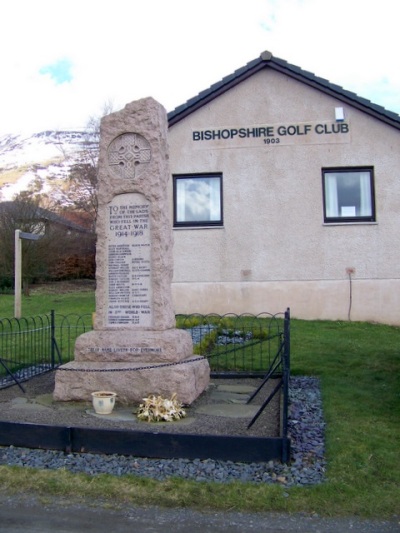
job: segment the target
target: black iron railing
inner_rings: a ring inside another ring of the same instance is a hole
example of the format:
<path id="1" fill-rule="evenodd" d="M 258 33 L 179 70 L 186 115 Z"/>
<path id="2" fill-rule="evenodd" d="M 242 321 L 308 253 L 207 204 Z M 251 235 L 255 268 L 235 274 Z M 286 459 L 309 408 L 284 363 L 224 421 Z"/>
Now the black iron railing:
<path id="1" fill-rule="evenodd" d="M 15 319 L 16 318 L 0 320 L 0 385 L 6 386 L 11 385 L 16 383 L 20 386 L 21 381 L 25 381 L 38 374 L 50 370 L 54 365 L 52 362 L 52 332 L 51 315 L 45 315 L 34 317 Z"/>
<path id="2" fill-rule="evenodd" d="M 224 375 L 228 377 L 239 374 L 243 377 L 262 377 L 281 348 L 285 322 L 284 313 L 274 314 L 263 313 L 258 315 L 244 314 L 239 315 L 233 314 L 218 315 L 214 314 L 202 315 L 197 314 L 187 315 L 176 315 L 177 327 L 188 330 L 192 336 L 195 354 L 203 355 L 208 358 L 212 372 L 220 377 Z M 282 369 L 277 367 L 277 371 L 281 373 Z"/>
<path id="3" fill-rule="evenodd" d="M 76 338 L 81 334 L 92 329 L 91 315 L 57 315 L 52 311 L 48 314 L 25 318 L 0 319 L 0 388 L 18 384 L 23 391 L 22 382 L 26 381 L 33 377 L 54 369 L 61 364 L 73 359 L 73 351 Z"/>
<path id="4" fill-rule="evenodd" d="M 282 462 L 288 462 L 290 453 L 288 439 L 289 377 L 290 379 L 290 309 L 285 312 L 273 315 L 265 313 L 256 316 L 247 314 L 241 315 L 228 314 L 223 316 L 215 315 L 193 315 L 177 316 L 177 325 L 191 332 L 195 352 L 208 358 L 213 377 L 263 377 L 261 383 L 249 399 L 249 404 L 270 380 L 274 380 L 274 387 L 247 427 L 251 427 L 277 394 L 281 391 L 281 414 Z"/>
<path id="5" fill-rule="evenodd" d="M 208 358 L 212 375 L 216 377 L 263 377 L 262 383 L 254 395 L 271 379 L 279 379 L 272 394 L 263 405 L 256 418 L 277 392 L 282 391 L 281 425 L 283 436 L 287 435 L 288 393 L 290 369 L 290 313 L 288 309 L 285 313 L 272 314 L 264 313 L 257 315 L 246 314 L 204 315 L 197 314 L 176 316 L 176 326 L 191 332 L 195 354 Z M 0 319 L 0 388 L 16 384 L 23 388 L 21 383 L 37 375 L 54 369 L 62 364 L 73 360 L 75 340 L 81 334 L 92 329 L 92 315 L 59 315 L 52 311 L 47 315 L 17 319 Z"/>

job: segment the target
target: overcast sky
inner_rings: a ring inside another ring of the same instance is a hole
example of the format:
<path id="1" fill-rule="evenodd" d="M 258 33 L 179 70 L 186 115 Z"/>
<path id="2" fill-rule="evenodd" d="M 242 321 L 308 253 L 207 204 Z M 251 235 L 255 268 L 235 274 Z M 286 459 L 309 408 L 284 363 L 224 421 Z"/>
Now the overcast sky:
<path id="1" fill-rule="evenodd" d="M 0 87 L 0 134 L 84 127 L 90 115 L 100 115 L 106 102 L 111 101 L 115 111 L 127 103 L 148 96 L 154 97 L 169 111 L 260 55 L 263 50 L 339 85 L 395 112 L 400 114 L 399 21 L 399 0 L 110 0 L 2 0 L 1 5 L 0 59 L 2 73 Z"/>

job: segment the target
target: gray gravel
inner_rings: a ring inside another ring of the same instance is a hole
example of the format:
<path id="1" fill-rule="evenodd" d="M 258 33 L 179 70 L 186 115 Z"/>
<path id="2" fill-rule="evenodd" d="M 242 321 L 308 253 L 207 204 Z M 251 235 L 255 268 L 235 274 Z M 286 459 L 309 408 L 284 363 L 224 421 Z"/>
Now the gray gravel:
<path id="1" fill-rule="evenodd" d="M 72 472 L 83 472 L 90 475 L 96 475 L 104 473 L 119 476 L 130 474 L 162 480 L 172 477 L 178 477 L 203 482 L 211 481 L 224 483 L 236 480 L 255 483 L 278 483 L 287 487 L 312 485 L 323 482 L 325 469 L 324 448 L 324 423 L 319 380 L 311 377 L 292 377 L 290 381 L 290 398 L 289 435 L 292 441 L 292 460 L 289 466 L 276 461 L 265 463 L 234 463 L 230 461 L 173 459 L 152 459 L 120 456 L 114 455 L 109 456 L 94 454 L 67 454 L 63 452 L 11 447 L 0 447 L 0 464 L 14 465 L 42 469 L 55 469 L 64 468 Z"/>

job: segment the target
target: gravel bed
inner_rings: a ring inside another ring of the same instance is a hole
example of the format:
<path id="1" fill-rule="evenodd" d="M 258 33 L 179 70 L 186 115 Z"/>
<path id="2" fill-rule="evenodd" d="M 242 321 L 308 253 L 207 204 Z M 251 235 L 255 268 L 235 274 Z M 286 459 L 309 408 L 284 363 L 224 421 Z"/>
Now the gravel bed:
<path id="1" fill-rule="evenodd" d="M 65 469 L 72 472 L 82 472 L 90 475 L 107 474 L 118 476 L 130 474 L 161 480 L 176 477 L 203 482 L 211 481 L 224 483 L 234 481 L 258 483 L 278 483 L 287 487 L 313 485 L 324 481 L 325 464 L 324 453 L 324 423 L 319 380 L 311 377 L 291 377 L 290 382 L 290 410 L 288 424 L 292 458 L 290 464 L 286 465 L 276 461 L 270 461 L 266 463 L 235 463 L 230 461 L 174 459 L 153 459 L 97 454 L 67 454 L 63 452 L 11 447 L 0 447 L 0 464 L 45 469 Z"/>

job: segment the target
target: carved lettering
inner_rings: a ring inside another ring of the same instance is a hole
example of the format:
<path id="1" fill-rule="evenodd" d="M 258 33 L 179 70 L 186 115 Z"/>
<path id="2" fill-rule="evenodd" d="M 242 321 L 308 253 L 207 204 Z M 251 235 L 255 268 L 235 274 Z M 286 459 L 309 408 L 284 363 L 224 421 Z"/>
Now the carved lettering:
<path id="1" fill-rule="evenodd" d="M 140 195 L 132 193 L 123 195 L 123 203 L 118 196 L 114 198 L 108 210 L 109 216 L 109 230 L 110 240 L 108 248 L 108 325 L 152 326 L 151 256 L 150 215 L 150 203 L 139 203 L 137 199 L 146 199 Z M 130 197 L 133 202 L 126 202 Z"/>

